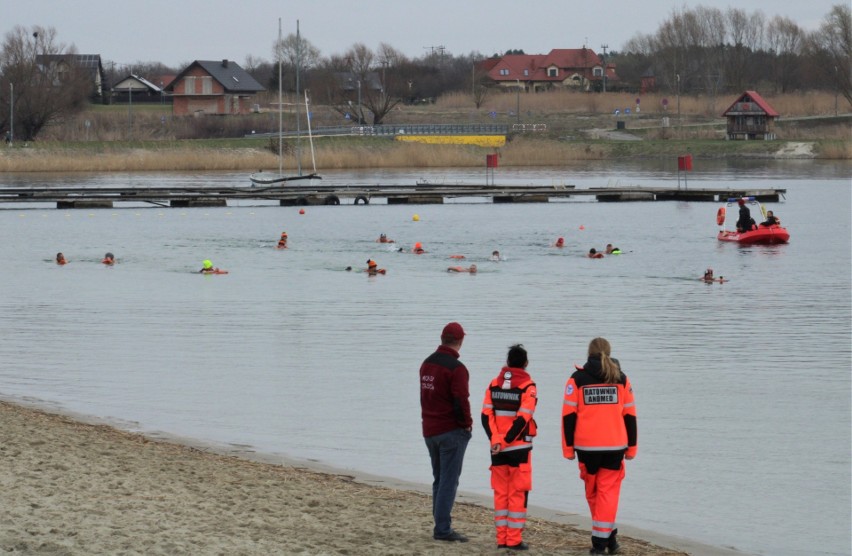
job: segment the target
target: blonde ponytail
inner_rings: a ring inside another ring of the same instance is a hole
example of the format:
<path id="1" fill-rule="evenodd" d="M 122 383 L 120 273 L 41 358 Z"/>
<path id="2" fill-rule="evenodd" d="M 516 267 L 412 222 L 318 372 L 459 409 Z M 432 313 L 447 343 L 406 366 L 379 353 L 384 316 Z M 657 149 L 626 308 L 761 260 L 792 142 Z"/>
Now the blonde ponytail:
<path id="1" fill-rule="evenodd" d="M 601 363 L 601 370 L 605 383 L 610 384 L 614 384 L 619 382 L 621 375 L 621 371 L 617 362 L 611 359 L 610 355 L 611 351 L 610 343 L 604 338 L 599 337 L 593 339 L 590 343 L 588 349 L 588 357 L 596 356 L 600 357 Z"/>

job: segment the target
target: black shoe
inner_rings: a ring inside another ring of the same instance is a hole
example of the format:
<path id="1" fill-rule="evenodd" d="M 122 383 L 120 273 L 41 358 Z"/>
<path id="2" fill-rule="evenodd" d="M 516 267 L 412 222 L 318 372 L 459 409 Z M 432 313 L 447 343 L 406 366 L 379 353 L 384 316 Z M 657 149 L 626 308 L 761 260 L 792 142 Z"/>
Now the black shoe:
<path id="1" fill-rule="evenodd" d="M 506 545 L 505 548 L 510 550 L 525 551 L 529 549 L 529 545 L 524 542 L 520 542 L 519 544 L 513 545 Z"/>
<path id="2" fill-rule="evenodd" d="M 464 535 L 456 531 L 452 531 L 449 535 L 442 537 L 434 537 L 435 540 L 445 541 L 452 542 L 458 542 L 463 543 L 468 542 L 468 538 Z"/>
<path id="3" fill-rule="evenodd" d="M 613 555 L 614 554 L 618 554 L 620 549 L 620 545 L 617 541 L 617 534 L 618 530 L 614 529 L 611 534 L 607 542 L 607 546 L 609 554 Z"/>
<path id="4" fill-rule="evenodd" d="M 606 550 L 603 548 L 593 547 L 589 550 L 589 554 L 598 555 L 603 555 L 607 554 Z"/>

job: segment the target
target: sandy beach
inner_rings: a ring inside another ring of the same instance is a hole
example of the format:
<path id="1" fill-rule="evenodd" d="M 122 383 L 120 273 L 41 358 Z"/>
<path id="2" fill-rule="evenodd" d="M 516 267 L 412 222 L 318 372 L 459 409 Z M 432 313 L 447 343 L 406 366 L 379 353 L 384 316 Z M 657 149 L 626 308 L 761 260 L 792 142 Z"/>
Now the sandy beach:
<path id="1" fill-rule="evenodd" d="M 221 449 L 201 448 L 187 443 L 161 440 L 0 400 L 0 553 L 13 554 L 89 555 L 94 554 L 487 554 L 500 553 L 493 541 L 492 513 L 486 504 L 467 501 L 461 496 L 454 512 L 454 527 L 471 537 L 468 544 L 444 544 L 431 539 L 431 499 L 422 492 L 378 486 L 351 476 L 303 466 L 252 461 L 250 454 L 230 455 Z M 530 554 L 587 554 L 590 536 L 585 528 L 534 517 L 528 523 L 525 539 L 531 546 Z M 624 555 L 672 556 L 684 553 L 625 536 L 621 539 Z"/>

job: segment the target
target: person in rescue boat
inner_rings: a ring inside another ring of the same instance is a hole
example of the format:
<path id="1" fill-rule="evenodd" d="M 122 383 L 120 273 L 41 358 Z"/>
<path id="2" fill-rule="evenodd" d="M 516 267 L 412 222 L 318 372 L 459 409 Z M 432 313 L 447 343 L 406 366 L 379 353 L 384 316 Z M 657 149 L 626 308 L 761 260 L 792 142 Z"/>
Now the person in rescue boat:
<path id="1" fill-rule="evenodd" d="M 491 445 L 491 485 L 494 492 L 494 512 L 497 547 L 518 550 L 528 550 L 528 545 L 521 539 L 525 525 L 528 498 L 532 485 L 531 450 L 533 438 L 536 434 L 536 424 L 533 417 L 537 402 L 537 387 L 526 370 L 528 363 L 527 352 L 521 343 L 509 347 L 506 364 L 491 382 L 486 391 L 481 414 L 481 421 Z"/>
<path id="2" fill-rule="evenodd" d="M 737 200 L 739 207 L 739 216 L 736 225 L 737 231 L 741 233 L 752 230 L 755 226 L 755 222 L 750 215 L 750 210 L 746 205 L 746 200 L 742 198 Z"/>
<path id="3" fill-rule="evenodd" d="M 583 367 L 578 366 L 566 384 L 562 412 L 562 445 L 564 457 L 571 460 L 577 458 L 581 477 L 585 484 L 585 491 L 592 518 L 592 554 L 618 554 L 616 519 L 621 483 L 625 475 L 623 459 L 634 459 L 637 452 L 637 429 L 635 404 L 631 383 L 621 369 L 618 360 L 611 357 L 611 345 L 606 339 L 598 337 L 592 340 L 588 347 L 588 360 Z"/>
<path id="4" fill-rule="evenodd" d="M 430 457 L 433 475 L 432 492 L 432 507 L 434 523 L 433 537 L 436 541 L 467 542 L 467 537 L 453 529 L 451 514 L 457 492 L 465 451 L 472 435 L 472 422 L 469 399 L 469 374 L 465 365 L 457 358 L 466 333 L 458 322 L 450 322 L 442 330 L 441 343 L 433 354 L 425 359 L 420 368 L 422 431 Z"/>
<path id="5" fill-rule="evenodd" d="M 774 214 L 772 210 L 768 210 L 766 216 L 766 220 L 759 225 L 765 227 L 776 225 L 780 225 L 780 220 Z"/>

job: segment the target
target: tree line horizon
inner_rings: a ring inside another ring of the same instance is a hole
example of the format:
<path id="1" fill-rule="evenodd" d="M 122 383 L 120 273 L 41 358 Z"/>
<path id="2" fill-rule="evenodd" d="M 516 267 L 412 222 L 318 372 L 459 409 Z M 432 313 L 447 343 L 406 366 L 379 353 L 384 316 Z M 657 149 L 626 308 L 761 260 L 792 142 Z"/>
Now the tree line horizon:
<path id="1" fill-rule="evenodd" d="M 849 5 L 837 4 L 824 16 L 819 29 L 808 33 L 790 18 L 730 7 L 726 10 L 704 6 L 674 9 L 653 34 L 636 33 L 621 49 L 606 53 L 605 64 L 615 64 L 618 80 L 607 82 L 606 92 L 639 92 L 643 75 L 653 75 L 657 91 L 673 94 L 716 95 L 754 89 L 775 94 L 813 90 L 834 91 L 852 105 L 852 16 Z M 341 54 L 324 55 L 304 36 L 292 34 L 272 43 L 272 61 L 248 54 L 241 66 L 269 91 L 278 90 L 278 63 L 281 67 L 283 91 L 310 90 L 312 102 L 328 105 L 364 124 L 370 115 L 376 124 L 399 103 L 425 103 L 451 92 L 469 92 L 476 109 L 499 87 L 488 77 L 480 62 L 500 55 L 485 56 L 476 51 L 458 56 L 439 48 L 412 59 L 383 41 L 375 50 L 358 41 Z M 59 116 L 81 110 L 89 93 L 81 74 L 68 71 L 63 77 L 63 96 L 49 92 L 59 76 L 37 76 L 36 54 L 74 54 L 76 49 L 60 43 L 55 28 L 17 26 L 5 36 L 0 53 L 0 133 L 9 128 L 11 85 L 15 88 L 15 129 L 26 129 L 33 138 L 42 127 Z M 107 86 L 133 74 L 144 78 L 177 74 L 190 63 L 176 68 L 157 62 L 141 62 L 128 66 L 104 62 Z M 523 49 L 508 48 L 505 54 L 524 54 Z M 553 48 L 574 48 L 556 44 Z"/>

